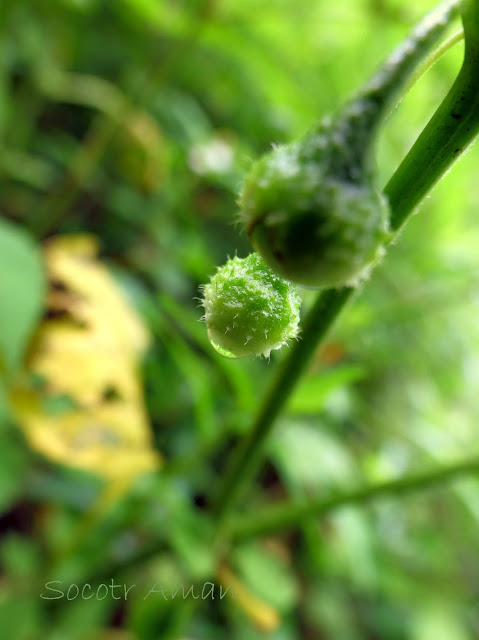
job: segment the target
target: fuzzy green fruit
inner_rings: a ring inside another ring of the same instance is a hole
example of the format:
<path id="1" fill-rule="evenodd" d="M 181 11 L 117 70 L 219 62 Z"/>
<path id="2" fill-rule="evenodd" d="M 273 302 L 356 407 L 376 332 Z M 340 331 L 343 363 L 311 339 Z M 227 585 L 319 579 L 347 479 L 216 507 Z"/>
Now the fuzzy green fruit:
<path id="1" fill-rule="evenodd" d="M 209 338 L 214 348 L 222 355 L 233 358 L 256 355 L 269 356 L 271 351 L 281 348 L 289 339 L 297 336 L 298 332 L 300 300 L 294 285 L 283 280 L 268 267 L 256 252 L 243 259 L 235 257 L 219 268 L 208 284 L 203 286 L 205 315 Z"/>
<path id="2" fill-rule="evenodd" d="M 340 160 L 336 168 L 332 164 L 334 153 L 326 148 L 323 154 L 308 153 L 308 145 L 295 144 L 279 147 L 259 160 L 246 178 L 241 198 L 241 210 L 242 218 L 254 247 L 274 270 L 285 278 L 305 286 L 330 287 L 356 284 L 383 253 L 383 243 L 388 237 L 389 210 L 385 199 L 358 167 L 358 180 L 342 175 Z"/>
<path id="3" fill-rule="evenodd" d="M 374 154 L 379 127 L 419 63 L 444 32 L 458 8 L 459 0 L 447 1 L 426 17 L 354 99 L 350 101 L 332 118 L 325 118 L 300 140 L 277 148 L 257 161 L 246 178 L 240 199 L 240 217 L 254 246 L 269 266 L 285 278 L 302 285 L 317 287 L 354 286 L 365 278 L 384 251 L 383 247 L 389 238 L 389 207 L 386 199 L 378 188 Z"/>

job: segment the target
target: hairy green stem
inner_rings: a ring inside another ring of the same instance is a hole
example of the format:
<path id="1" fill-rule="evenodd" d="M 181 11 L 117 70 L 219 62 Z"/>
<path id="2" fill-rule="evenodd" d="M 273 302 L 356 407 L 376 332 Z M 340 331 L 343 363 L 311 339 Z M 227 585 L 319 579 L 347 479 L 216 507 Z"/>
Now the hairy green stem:
<path id="1" fill-rule="evenodd" d="M 417 71 L 422 66 L 421 61 L 428 56 L 431 49 L 446 31 L 458 13 L 461 0 L 445 0 L 425 17 L 399 46 L 394 51 L 380 68 L 349 102 L 340 111 L 338 131 L 356 152 L 358 165 L 365 163 L 374 171 L 374 158 L 373 149 L 377 132 L 387 114 L 404 92 Z"/>
<path id="2" fill-rule="evenodd" d="M 329 499 L 316 499 L 271 507 L 262 514 L 244 515 L 235 518 L 230 521 L 232 540 L 237 541 L 253 537 L 259 537 L 293 528 L 300 522 L 308 518 L 326 515 L 342 507 L 358 504 L 364 504 L 383 497 L 395 497 L 405 494 L 428 489 L 463 476 L 479 473 L 479 458 L 475 457 L 452 465 L 437 468 L 427 473 L 412 475 L 375 485 L 363 487 L 354 491 L 340 493 Z"/>
<path id="3" fill-rule="evenodd" d="M 391 227 L 396 234 L 426 194 L 447 171 L 479 131 L 479 10 L 479 0 L 470 0 L 463 12 L 463 17 L 466 45 L 465 60 L 460 73 L 451 90 L 386 187 L 385 191 L 391 208 Z M 326 334 L 353 293 L 351 288 L 330 289 L 320 294 L 305 320 L 301 340 L 293 346 L 278 372 L 249 433 L 239 445 L 230 464 L 216 504 L 216 515 L 220 524 L 219 535 L 230 511 L 238 498 L 241 490 L 254 475 L 261 461 L 264 443 L 287 400 L 317 347 Z"/>

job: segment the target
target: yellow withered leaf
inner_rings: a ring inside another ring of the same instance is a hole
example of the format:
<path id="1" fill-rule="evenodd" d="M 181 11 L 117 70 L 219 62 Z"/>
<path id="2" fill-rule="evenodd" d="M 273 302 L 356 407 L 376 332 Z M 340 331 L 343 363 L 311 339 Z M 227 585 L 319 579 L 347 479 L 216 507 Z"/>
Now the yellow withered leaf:
<path id="1" fill-rule="evenodd" d="M 102 332 L 94 329 L 87 329 L 62 321 L 47 321 L 39 328 L 34 343 L 30 365 L 31 371 L 41 376 L 52 393 L 69 395 L 80 404 L 87 406 L 94 406 L 103 400 L 106 393 L 114 391 L 114 395 L 134 401 L 140 399 L 142 394 L 136 370 L 131 367 L 136 360 L 111 339 L 106 339 Z"/>
<path id="2" fill-rule="evenodd" d="M 152 448 L 150 425 L 145 411 L 142 387 L 139 375 L 139 360 L 149 341 L 149 334 L 106 269 L 97 258 L 97 242 L 92 236 L 61 236 L 50 241 L 45 250 L 45 258 L 51 285 L 48 301 L 48 314 L 37 331 L 28 360 L 28 369 L 43 381 L 43 389 L 16 388 L 10 396 L 17 420 L 32 447 L 53 460 L 104 476 L 109 479 L 127 481 L 142 472 L 158 468 L 161 456 Z M 49 413 L 47 400 L 59 396 L 69 397 L 72 405 L 59 412 Z"/>
<path id="3" fill-rule="evenodd" d="M 234 597 L 234 602 L 238 605 L 253 624 L 261 631 L 266 633 L 270 633 L 276 630 L 281 624 L 281 618 L 279 613 L 276 609 L 253 594 L 225 563 L 217 568 L 217 578 L 219 582 L 225 589 L 230 597 Z M 230 587 L 230 592 L 227 587 Z"/>
<path id="4" fill-rule="evenodd" d="M 50 241 L 46 246 L 45 255 L 48 271 L 53 282 L 65 286 L 67 290 L 71 291 L 75 300 L 68 311 L 93 329 L 100 332 L 104 340 L 132 355 L 137 356 L 148 346 L 149 336 L 143 325 L 120 291 L 107 270 L 97 259 L 98 245 L 95 237 L 84 234 L 77 236 L 61 236 Z"/>
<path id="5" fill-rule="evenodd" d="M 114 402 L 102 405 L 94 409 L 83 409 L 66 411 L 56 415 L 48 414 L 43 408 L 40 394 L 18 389 L 11 397 L 17 419 L 22 426 L 26 437 L 32 447 L 54 461 L 99 474 L 110 479 L 132 479 L 140 473 L 156 468 L 161 460 L 159 454 L 152 449 L 149 435 L 149 429 L 144 413 L 132 403 Z"/>

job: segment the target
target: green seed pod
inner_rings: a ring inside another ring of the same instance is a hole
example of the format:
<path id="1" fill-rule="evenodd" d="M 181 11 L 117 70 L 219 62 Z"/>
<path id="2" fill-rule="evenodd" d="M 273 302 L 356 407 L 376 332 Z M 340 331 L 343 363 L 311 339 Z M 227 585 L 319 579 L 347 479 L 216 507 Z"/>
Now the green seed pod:
<path id="1" fill-rule="evenodd" d="M 214 348 L 222 355 L 232 358 L 256 355 L 269 356 L 271 351 L 281 348 L 289 339 L 297 336 L 298 332 L 300 300 L 294 285 L 283 280 L 268 267 L 256 252 L 243 259 L 235 257 L 219 268 L 208 284 L 203 285 L 205 316 L 209 338 Z"/>
<path id="2" fill-rule="evenodd" d="M 374 159 L 374 147 L 379 126 L 404 85 L 421 60 L 444 31 L 457 9 L 458 2 L 447 2 L 427 17 L 364 88 L 356 98 L 345 105 L 334 118 L 325 118 L 299 141 L 278 147 L 258 160 L 246 178 L 240 199 L 240 216 L 254 247 L 274 270 L 288 280 L 307 286 L 328 287 L 355 285 L 364 278 L 383 252 L 383 245 L 388 240 L 389 210 L 387 201 L 377 186 Z"/>

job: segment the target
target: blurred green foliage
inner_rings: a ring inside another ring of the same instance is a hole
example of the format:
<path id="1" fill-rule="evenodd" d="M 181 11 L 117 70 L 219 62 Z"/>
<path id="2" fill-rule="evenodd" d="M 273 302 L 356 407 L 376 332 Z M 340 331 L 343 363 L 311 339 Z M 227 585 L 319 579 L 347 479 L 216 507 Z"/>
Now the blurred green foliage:
<path id="1" fill-rule="evenodd" d="M 211 350 L 198 306 L 198 288 L 230 254 L 246 255 L 252 247 L 235 226 L 237 193 L 250 162 L 274 143 L 290 140 L 352 93 L 434 2 L 430 0 L 310 0 L 181 0 L 0 0 L 0 233 L 0 361 L 7 377 L 0 388 L 0 435 L 0 636 L 14 640 L 214 638 L 256 639 L 340 638 L 344 640 L 463 640 L 479 636 L 479 484 L 475 477 L 419 495 L 383 500 L 371 506 L 345 508 L 321 520 L 303 524 L 296 533 L 238 546 L 228 563 L 246 588 L 280 615 L 281 625 L 268 635 L 234 601 L 144 598 L 156 582 L 169 590 L 210 580 L 216 564 L 207 507 L 234 437 L 248 429 L 261 394 L 283 354 L 273 354 L 270 363 L 260 359 L 228 361 Z M 476 146 L 435 189 L 314 360 L 269 443 L 267 466 L 243 503 L 250 513 L 287 496 L 324 495 L 465 457 L 477 450 L 479 362 L 478 151 Z M 99 237 L 104 261 L 133 302 L 154 337 L 142 373 L 155 444 L 167 460 L 160 472 L 142 476 L 122 499 L 96 507 L 103 486 L 98 478 L 49 463 L 27 448 L 8 409 L 4 387 L 13 384 L 44 296 L 41 243 L 52 235 L 87 231 Z M 461 59 L 461 44 L 439 61 L 407 96 L 384 128 L 378 162 L 383 182 L 387 180 L 451 84 Z M 42 599 L 46 582 L 110 584 L 112 577 L 117 584 L 137 585 L 127 600 Z M 313 294 L 304 290 L 305 306 Z"/>

